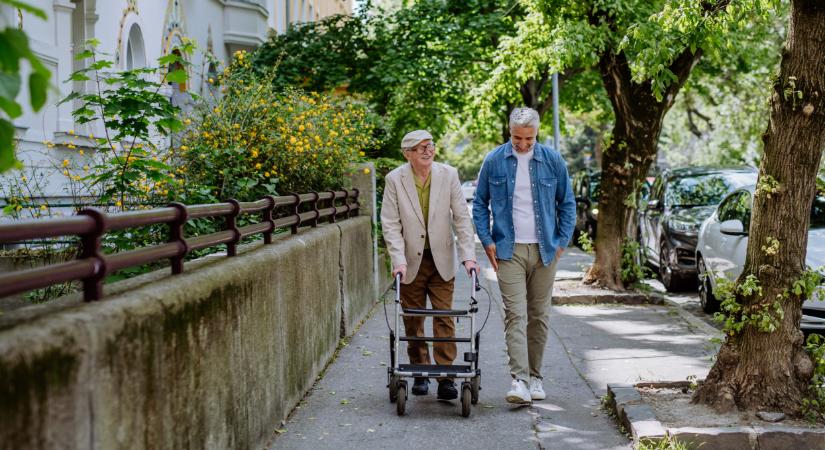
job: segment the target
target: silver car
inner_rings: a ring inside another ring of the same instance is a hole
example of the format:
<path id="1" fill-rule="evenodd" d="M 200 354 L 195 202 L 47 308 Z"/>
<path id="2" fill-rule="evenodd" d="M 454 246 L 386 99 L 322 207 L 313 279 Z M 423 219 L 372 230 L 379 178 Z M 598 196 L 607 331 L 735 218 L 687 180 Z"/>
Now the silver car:
<path id="1" fill-rule="evenodd" d="M 709 218 L 704 221 L 699 230 L 696 257 L 696 263 L 700 281 L 699 291 L 702 307 L 708 313 L 719 310 L 719 300 L 713 295 L 716 288 L 716 277 L 723 277 L 729 280 L 734 280 L 742 273 L 745 261 L 754 190 L 754 185 L 734 191 L 724 199 Z M 825 196 L 820 194 L 814 198 L 812 209 L 806 256 L 807 267 L 820 268 L 825 266 Z M 803 331 L 823 333 L 825 326 L 825 286 L 821 286 L 811 298 L 803 303 L 803 316 L 800 324 Z"/>
<path id="2" fill-rule="evenodd" d="M 474 200 L 475 193 L 477 184 L 477 180 L 472 180 L 470 181 L 466 181 L 461 185 L 461 189 L 464 197 L 467 202 Z"/>

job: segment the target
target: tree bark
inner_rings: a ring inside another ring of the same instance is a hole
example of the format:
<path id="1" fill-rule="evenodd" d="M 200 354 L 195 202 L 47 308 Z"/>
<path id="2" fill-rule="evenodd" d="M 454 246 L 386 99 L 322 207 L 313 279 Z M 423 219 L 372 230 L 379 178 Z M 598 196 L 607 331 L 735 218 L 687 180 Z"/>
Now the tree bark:
<path id="1" fill-rule="evenodd" d="M 616 53 L 611 49 L 606 49 L 600 56 L 599 68 L 604 86 L 611 101 L 615 118 L 611 141 L 602 153 L 601 196 L 599 204 L 598 231 L 595 242 L 596 255 L 594 263 L 584 278 L 585 283 L 598 285 L 615 290 L 626 290 L 621 277 L 622 243 L 628 235 L 628 225 L 634 222 L 635 207 L 626 206 L 625 201 L 642 181 L 656 156 L 658 141 L 665 115 L 673 104 L 676 96 L 701 56 L 701 49 L 693 53 L 687 48 L 677 57 L 669 67 L 678 79 L 667 88 L 662 101 L 656 100 L 649 81 L 640 84 L 633 82 L 627 59 L 623 52 Z"/>
<path id="2" fill-rule="evenodd" d="M 763 136 L 765 155 L 760 168 L 759 180 L 764 182 L 769 176 L 779 182 L 779 191 L 768 195 L 758 189 L 755 195 L 745 268 L 737 284 L 750 275 L 756 276 L 762 289 L 762 295 L 747 296 L 737 293 L 737 300 L 746 310 L 759 311 L 761 305 L 772 303 L 777 296 L 788 291 L 804 270 L 811 206 L 816 191 L 815 180 L 825 142 L 825 3 L 819 0 L 792 0 L 790 24 L 779 73 L 774 85 L 770 103 L 771 115 L 768 129 Z M 693 400 L 725 411 L 736 407 L 747 410 L 777 410 L 794 415 L 799 415 L 813 372 L 813 363 L 803 347 L 803 336 L 799 329 L 802 303 L 805 299 L 791 294 L 780 303 L 785 315 L 776 332 L 767 333 L 747 324 L 741 333 L 728 336 L 706 380 L 698 389 Z M 768 254 L 762 250 L 769 237 L 779 240 L 780 248 L 776 254 Z"/>

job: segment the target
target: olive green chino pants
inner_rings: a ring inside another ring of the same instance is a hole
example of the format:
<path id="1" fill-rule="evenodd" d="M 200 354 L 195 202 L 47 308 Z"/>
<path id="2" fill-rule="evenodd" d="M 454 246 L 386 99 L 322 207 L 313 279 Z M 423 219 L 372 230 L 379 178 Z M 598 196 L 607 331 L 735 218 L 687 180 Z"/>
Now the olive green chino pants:
<path id="1" fill-rule="evenodd" d="M 505 335 L 511 375 L 515 378 L 528 382 L 530 377 L 542 378 L 541 371 L 544 350 L 549 328 L 549 310 L 556 270 L 557 260 L 547 266 L 542 263 L 538 244 L 518 244 L 514 246 L 513 257 L 510 261 L 498 260 L 497 276 L 505 312 Z"/>

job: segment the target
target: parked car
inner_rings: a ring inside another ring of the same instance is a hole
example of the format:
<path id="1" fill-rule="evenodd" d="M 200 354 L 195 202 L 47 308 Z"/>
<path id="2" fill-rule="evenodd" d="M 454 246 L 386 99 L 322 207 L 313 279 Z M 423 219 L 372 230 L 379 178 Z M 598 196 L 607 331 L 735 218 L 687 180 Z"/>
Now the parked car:
<path id="1" fill-rule="evenodd" d="M 655 178 L 646 207 L 640 210 L 639 225 L 639 241 L 649 264 L 657 270 L 663 285 L 669 292 L 696 286 L 697 280 L 695 256 L 699 227 L 706 218 L 711 215 L 719 202 L 735 189 L 756 183 L 758 171 L 751 167 L 722 168 L 704 167 L 665 170 Z"/>
<path id="2" fill-rule="evenodd" d="M 462 184 L 461 189 L 465 199 L 467 202 L 474 200 L 475 193 L 477 185 L 477 180 L 473 180 L 469 181 L 466 181 Z"/>
<path id="3" fill-rule="evenodd" d="M 572 185 L 577 207 L 576 218 L 576 222 L 574 232 L 574 242 L 577 242 L 579 236 L 582 232 L 586 232 L 591 239 L 595 239 L 597 230 L 597 225 L 599 209 L 598 204 L 601 194 L 600 184 L 601 180 L 601 171 L 595 171 L 583 170 L 575 175 L 572 181 Z M 646 179 L 641 186 L 640 199 L 640 206 L 645 204 L 650 190 L 650 180 Z"/>
<path id="4" fill-rule="evenodd" d="M 700 278 L 699 292 L 702 308 L 709 313 L 718 311 L 720 304 L 714 293 L 717 287 L 717 277 L 723 277 L 729 280 L 735 280 L 743 271 L 748 243 L 748 234 L 753 200 L 754 186 L 749 186 L 735 191 L 723 200 L 715 211 L 701 226 L 698 237 L 698 245 L 696 253 L 696 265 Z M 825 195 L 820 194 L 814 198 L 811 213 L 806 258 L 806 265 L 812 268 L 825 267 Z M 802 304 L 803 315 L 801 325 L 803 331 L 825 333 L 825 295 L 821 289 L 815 293 L 815 297 Z"/>
<path id="5" fill-rule="evenodd" d="M 591 239 L 595 238 L 596 229 L 598 214 L 598 203 L 601 193 L 600 189 L 601 171 L 592 172 L 587 169 L 576 174 L 572 181 L 573 190 L 576 203 L 576 221 L 574 231 L 574 239 L 577 243 L 579 235 L 585 231 Z"/>

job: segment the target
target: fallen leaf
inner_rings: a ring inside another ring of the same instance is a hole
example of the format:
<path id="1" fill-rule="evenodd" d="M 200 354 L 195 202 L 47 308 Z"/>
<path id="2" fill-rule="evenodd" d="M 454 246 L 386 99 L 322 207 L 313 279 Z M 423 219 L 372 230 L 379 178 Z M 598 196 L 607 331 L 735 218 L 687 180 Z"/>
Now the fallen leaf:
<path id="1" fill-rule="evenodd" d="M 276 429 L 275 432 L 277 434 L 283 434 L 287 432 L 287 429 L 283 429 L 284 428 L 280 429 Z"/>
<path id="2" fill-rule="evenodd" d="M 339 402 L 343 405 L 349 404 L 349 400 L 348 399 L 344 399 Z"/>
<path id="3" fill-rule="evenodd" d="M 371 429 L 367 429 L 367 432 L 370 433 L 374 433 L 375 431 L 376 430 L 369 428 Z"/>

